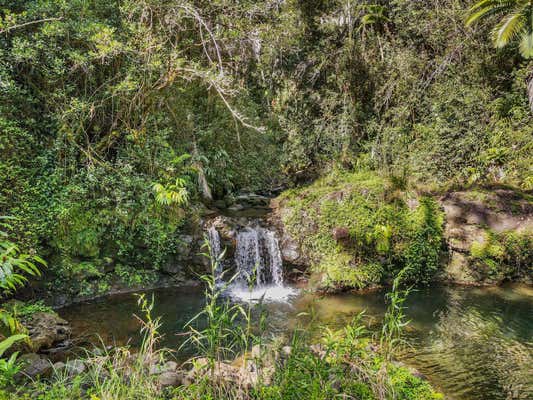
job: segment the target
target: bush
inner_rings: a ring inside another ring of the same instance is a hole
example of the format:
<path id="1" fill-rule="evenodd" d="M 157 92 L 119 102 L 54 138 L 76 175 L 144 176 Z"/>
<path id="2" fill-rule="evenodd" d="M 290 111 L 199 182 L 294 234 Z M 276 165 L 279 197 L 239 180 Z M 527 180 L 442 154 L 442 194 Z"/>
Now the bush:
<path id="1" fill-rule="evenodd" d="M 495 281 L 516 280 L 533 275 L 533 234 L 527 231 L 523 232 L 517 232 L 511 231 L 498 233 L 489 231 L 486 231 L 484 240 L 473 242 L 470 251 L 470 259 L 478 273 Z"/>

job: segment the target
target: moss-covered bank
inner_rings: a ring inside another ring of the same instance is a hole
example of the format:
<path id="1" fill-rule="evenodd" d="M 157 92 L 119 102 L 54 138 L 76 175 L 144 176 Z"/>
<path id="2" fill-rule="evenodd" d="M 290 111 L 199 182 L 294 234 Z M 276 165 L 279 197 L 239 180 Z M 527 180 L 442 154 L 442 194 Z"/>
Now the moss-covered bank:
<path id="1" fill-rule="evenodd" d="M 507 280 L 530 281 L 532 272 L 531 197 L 507 189 L 504 196 L 517 201 L 505 203 L 505 210 L 497 208 L 494 202 L 497 191 L 469 190 L 467 196 L 476 196 L 477 214 L 486 216 L 477 220 L 451 212 L 457 208 L 471 212 L 473 207 L 454 191 L 446 195 L 425 193 L 410 187 L 403 180 L 385 177 L 372 172 L 348 172 L 335 170 L 308 186 L 287 191 L 273 202 L 274 209 L 273 222 L 282 233 L 282 252 L 286 261 L 311 268 L 316 284 L 323 289 L 366 288 L 386 283 L 401 270 L 408 267 L 406 278 L 413 283 L 426 283 L 436 279 L 467 283 L 495 283 Z M 456 254 L 460 248 L 460 261 Z M 514 213 L 514 218 L 504 213 Z"/>

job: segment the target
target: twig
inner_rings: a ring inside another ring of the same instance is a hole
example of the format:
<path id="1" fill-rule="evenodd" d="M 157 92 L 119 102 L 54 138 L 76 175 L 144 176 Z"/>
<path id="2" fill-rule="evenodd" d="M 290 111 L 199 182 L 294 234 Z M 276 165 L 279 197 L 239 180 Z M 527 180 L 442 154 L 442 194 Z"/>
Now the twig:
<path id="1" fill-rule="evenodd" d="M 27 26 L 39 23 L 54 21 L 58 21 L 63 19 L 63 17 L 54 17 L 52 18 L 47 18 L 39 20 L 32 21 L 17 25 L 14 25 L 4 29 L 0 29 L 0 34 L 9 32 L 9 31 Z"/>

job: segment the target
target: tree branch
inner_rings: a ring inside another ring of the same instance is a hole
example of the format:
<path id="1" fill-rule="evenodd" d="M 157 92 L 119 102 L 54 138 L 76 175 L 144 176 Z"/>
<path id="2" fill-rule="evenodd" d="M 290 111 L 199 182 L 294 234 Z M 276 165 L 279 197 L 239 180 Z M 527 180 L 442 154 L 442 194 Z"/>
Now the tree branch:
<path id="1" fill-rule="evenodd" d="M 54 17 L 52 18 L 47 18 L 39 20 L 32 21 L 17 25 L 15 25 L 2 29 L 0 29 L 0 34 L 7 33 L 12 30 L 16 29 L 35 24 L 46 22 L 62 20 L 64 18 L 62 17 Z"/>

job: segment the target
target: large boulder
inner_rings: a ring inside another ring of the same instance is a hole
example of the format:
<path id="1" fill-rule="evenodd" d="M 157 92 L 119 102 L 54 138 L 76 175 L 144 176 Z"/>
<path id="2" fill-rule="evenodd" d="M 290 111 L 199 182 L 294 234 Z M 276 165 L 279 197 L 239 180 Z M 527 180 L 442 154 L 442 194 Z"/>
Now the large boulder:
<path id="1" fill-rule="evenodd" d="M 271 201 L 270 205 L 272 209 L 272 212 L 268 220 L 269 224 L 278 232 L 280 238 L 279 243 L 281 255 L 284 262 L 297 266 L 304 267 L 308 267 L 311 265 L 311 261 L 302 249 L 302 245 L 296 238 L 291 235 L 289 231 L 284 225 L 283 220 L 293 212 L 282 199 L 276 198 Z M 312 220 L 309 220 L 311 225 L 300 227 L 303 233 L 300 237 L 305 237 L 306 235 L 310 235 L 314 232 L 314 228 Z"/>
<path id="2" fill-rule="evenodd" d="M 33 351 L 37 352 L 44 349 L 48 349 L 59 343 L 63 342 L 69 338 L 71 333 L 71 329 L 68 322 L 52 312 L 37 312 L 31 316 L 28 320 L 24 321 L 24 325 L 27 329 L 32 345 Z"/>

